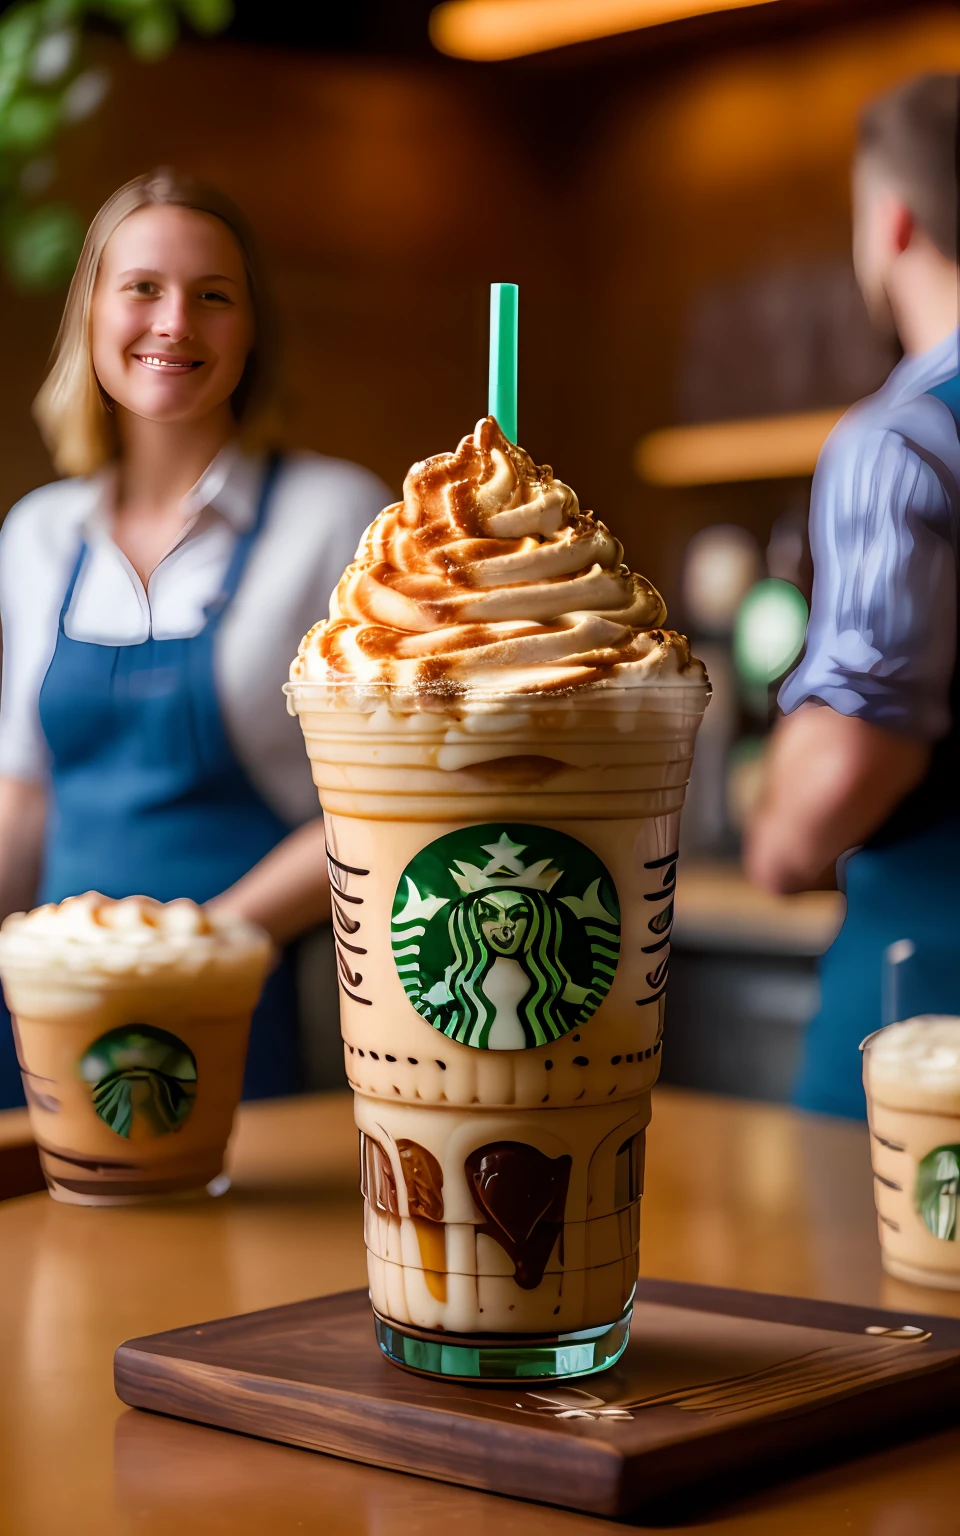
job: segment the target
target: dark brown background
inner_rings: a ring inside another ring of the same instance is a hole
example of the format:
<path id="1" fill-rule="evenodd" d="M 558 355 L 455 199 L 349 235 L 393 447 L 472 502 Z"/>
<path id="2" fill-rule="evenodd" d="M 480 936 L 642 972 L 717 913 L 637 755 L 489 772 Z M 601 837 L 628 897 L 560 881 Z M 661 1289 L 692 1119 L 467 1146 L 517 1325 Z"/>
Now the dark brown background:
<path id="1" fill-rule="evenodd" d="M 97 42 L 116 79 L 106 105 L 66 145 L 57 187 L 90 215 L 119 182 L 157 163 L 173 163 L 218 182 L 247 208 L 265 246 L 277 288 L 286 346 L 283 424 L 288 441 L 369 463 L 397 490 L 411 460 L 452 446 L 485 409 L 488 282 L 508 278 L 521 284 L 520 441 L 564 477 L 623 536 L 630 560 L 674 596 L 680 551 L 694 528 L 718 520 L 742 521 L 763 535 L 778 512 L 805 503 L 803 483 L 678 492 L 653 491 L 635 479 L 631 453 L 641 432 L 667 423 L 844 403 L 879 382 L 891 355 L 868 331 L 849 268 L 848 168 L 859 107 L 875 91 L 924 68 L 960 68 L 960 10 L 953 6 L 788 5 L 789 28 L 771 24 L 778 6 L 760 6 L 751 25 L 710 31 L 658 29 L 642 47 L 629 40 L 509 65 L 471 66 L 419 53 L 387 57 L 286 50 L 234 40 L 184 42 L 163 64 L 136 64 L 109 39 Z M 56 327 L 60 297 L 27 297 L 2 290 L 0 306 L 7 365 L 0 374 L 0 507 L 50 475 L 28 413 Z"/>

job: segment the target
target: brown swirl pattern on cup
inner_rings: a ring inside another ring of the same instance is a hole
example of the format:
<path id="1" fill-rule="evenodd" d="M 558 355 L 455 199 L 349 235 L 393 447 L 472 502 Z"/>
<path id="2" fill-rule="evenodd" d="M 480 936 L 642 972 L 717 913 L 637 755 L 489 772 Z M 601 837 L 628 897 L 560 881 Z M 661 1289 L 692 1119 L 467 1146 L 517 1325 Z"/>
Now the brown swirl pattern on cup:
<path id="1" fill-rule="evenodd" d="M 496 687 L 505 691 L 550 690 L 608 682 L 621 686 L 656 680 L 704 681 L 702 665 L 691 659 L 686 638 L 662 629 L 666 606 L 652 584 L 623 565 L 623 547 L 592 513 L 582 511 L 572 490 L 503 435 L 494 419 L 486 416 L 455 450 L 414 464 L 405 480 L 403 501 L 386 508 L 371 525 L 331 600 L 329 619 L 314 626 L 305 637 L 291 669 L 291 682 L 359 681 L 422 688 Z"/>

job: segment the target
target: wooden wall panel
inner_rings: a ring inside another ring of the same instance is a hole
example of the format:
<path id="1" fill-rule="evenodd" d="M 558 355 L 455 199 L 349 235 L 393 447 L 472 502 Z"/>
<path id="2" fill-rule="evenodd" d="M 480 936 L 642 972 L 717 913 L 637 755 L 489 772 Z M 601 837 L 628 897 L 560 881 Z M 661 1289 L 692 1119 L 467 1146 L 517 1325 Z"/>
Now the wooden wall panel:
<path id="1" fill-rule="evenodd" d="M 847 169 L 858 109 L 876 90 L 923 67 L 960 68 L 960 14 L 918 6 L 913 14 L 777 47 L 753 43 L 667 71 L 638 59 L 635 75 L 617 68 L 608 93 L 570 67 L 543 71 L 288 54 L 227 43 L 184 44 L 162 65 L 133 65 L 117 46 L 102 45 L 117 84 L 104 108 L 67 145 L 60 184 L 89 214 L 120 181 L 156 163 L 174 163 L 220 183 L 246 207 L 269 254 L 286 338 L 285 431 L 290 441 L 364 460 L 397 488 L 410 460 L 453 445 L 485 406 L 487 285 L 492 278 L 521 282 L 521 441 L 557 469 L 624 538 L 629 558 L 672 593 L 682 546 L 692 529 L 722 517 L 743 521 L 763 534 L 776 513 L 805 495 L 803 485 L 657 493 L 635 481 L 631 455 L 638 434 L 692 412 L 683 371 L 696 364 L 696 314 L 756 285 L 777 288 L 782 272 L 837 271 L 848 259 Z M 9 367 L 0 373 L 0 507 L 48 473 L 27 413 L 56 324 L 58 301 L 2 291 L 0 307 Z M 797 324 L 781 344 L 768 327 L 755 408 L 771 402 L 762 371 L 789 361 Z"/>

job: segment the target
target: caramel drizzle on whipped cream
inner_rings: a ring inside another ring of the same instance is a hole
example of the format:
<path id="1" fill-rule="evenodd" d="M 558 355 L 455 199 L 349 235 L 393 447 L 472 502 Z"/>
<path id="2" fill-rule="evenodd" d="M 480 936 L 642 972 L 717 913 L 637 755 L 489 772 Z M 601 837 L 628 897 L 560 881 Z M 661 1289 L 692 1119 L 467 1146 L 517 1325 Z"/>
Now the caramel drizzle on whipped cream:
<path id="1" fill-rule="evenodd" d="M 592 513 L 581 511 L 574 491 L 505 437 L 493 417 L 485 417 L 455 450 L 414 464 L 405 479 L 403 501 L 386 508 L 372 523 L 331 599 L 329 619 L 314 626 L 304 638 L 290 674 L 292 681 L 350 681 L 457 690 L 473 685 L 535 690 L 566 688 L 603 681 L 638 682 L 695 668 L 694 680 L 704 677 L 682 636 L 660 629 L 667 613 L 654 586 L 624 566 L 622 545 Z"/>
<path id="2" fill-rule="evenodd" d="M 163 903 L 139 895 L 115 900 L 92 891 L 54 904 L 45 904 L 29 912 L 10 914 L 0 926 L 0 965 L 38 964 L 46 968 L 59 966 L 105 972 L 187 970 L 192 974 L 223 965 L 267 971 L 272 947 L 264 931 L 242 919 L 221 917 L 185 898 Z"/>

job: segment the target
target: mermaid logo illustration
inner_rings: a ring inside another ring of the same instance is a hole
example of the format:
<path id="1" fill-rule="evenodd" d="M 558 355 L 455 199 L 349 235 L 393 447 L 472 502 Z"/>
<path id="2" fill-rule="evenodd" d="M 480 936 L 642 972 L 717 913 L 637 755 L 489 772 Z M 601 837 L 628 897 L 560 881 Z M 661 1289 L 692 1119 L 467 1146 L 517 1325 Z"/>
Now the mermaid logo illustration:
<path id="1" fill-rule="evenodd" d="M 399 883 L 392 913 L 392 946 L 400 980 L 411 1003 L 426 1021 L 450 1038 L 481 1049 L 508 1050 L 541 1047 L 589 1020 L 612 985 L 619 954 L 620 910 L 615 886 L 606 868 L 591 851 L 571 837 L 545 827 L 491 824 L 448 834 L 421 851 L 407 867 Z"/>
<path id="2" fill-rule="evenodd" d="M 197 1092 L 197 1065 L 192 1052 L 182 1040 L 167 1031 L 143 1024 L 132 1024 L 115 1029 L 99 1037 L 87 1050 L 79 1063 L 79 1075 L 90 1087 L 94 1111 L 112 1130 L 126 1139 L 136 1141 L 152 1139 L 178 1129 L 191 1113 Z"/>
<path id="3" fill-rule="evenodd" d="M 917 1212 L 934 1237 L 948 1241 L 960 1241 L 960 1145 L 952 1144 L 935 1148 L 919 1162 L 915 1187 L 915 1201 Z"/>

